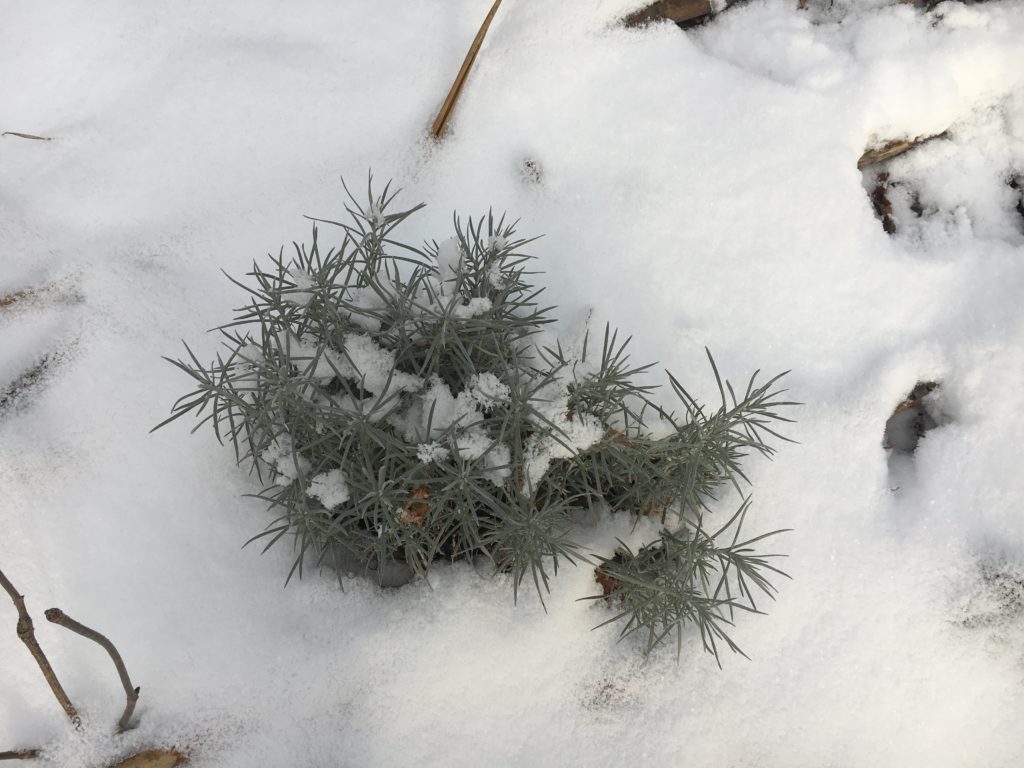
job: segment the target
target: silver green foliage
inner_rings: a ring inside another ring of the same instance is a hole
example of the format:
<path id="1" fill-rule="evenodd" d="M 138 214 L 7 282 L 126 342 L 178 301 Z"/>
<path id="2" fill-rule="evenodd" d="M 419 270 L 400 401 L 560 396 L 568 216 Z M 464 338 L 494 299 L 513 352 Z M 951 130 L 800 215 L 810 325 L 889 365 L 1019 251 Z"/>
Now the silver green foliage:
<path id="1" fill-rule="evenodd" d="M 720 490 L 747 482 L 739 465 L 750 452 L 770 455 L 780 409 L 790 405 L 775 387 L 778 377 L 757 386 L 754 376 L 740 395 L 713 370 L 721 391 L 721 405 L 712 411 L 696 402 L 673 376 L 669 381 L 678 412 L 669 411 L 654 398 L 655 388 L 636 382 L 651 366 L 631 366 L 626 350 L 629 340 L 606 328 L 598 353 L 592 354 L 588 338 L 568 349 L 541 333 L 554 319 L 542 300 L 514 224 L 492 216 L 454 222 L 454 238 L 416 248 L 392 238 L 396 228 L 422 206 L 396 212 L 390 184 L 378 195 L 369 184 L 363 206 L 350 194 L 346 221 L 315 220 L 312 242 L 254 265 L 248 281 L 234 281 L 248 293 L 248 303 L 221 329 L 225 350 L 206 366 L 188 349 L 188 359 L 170 361 L 193 379 L 194 390 L 177 401 L 164 425 L 189 413 L 210 424 L 262 484 L 258 494 L 279 516 L 257 537 L 268 548 L 286 537 L 296 548 L 290 576 L 313 564 L 365 575 L 387 586 L 425 573 L 436 560 L 484 559 L 509 576 L 515 595 L 527 577 L 542 597 L 560 564 L 591 560 L 572 536 L 574 511 L 601 505 L 625 514 L 657 516 L 665 527 L 660 539 L 634 553 L 625 547 L 597 564 L 606 599 L 624 623 L 623 636 L 644 630 L 647 651 L 674 634 L 680 644 L 685 623 L 697 625 L 707 649 L 717 655 L 719 641 L 738 651 L 724 631 L 737 609 L 755 611 L 754 592 L 772 595 L 770 555 L 756 555 L 738 535 L 748 504 L 716 530 L 706 528 Z M 322 225 L 336 226 L 341 243 L 323 253 L 320 244 Z"/>

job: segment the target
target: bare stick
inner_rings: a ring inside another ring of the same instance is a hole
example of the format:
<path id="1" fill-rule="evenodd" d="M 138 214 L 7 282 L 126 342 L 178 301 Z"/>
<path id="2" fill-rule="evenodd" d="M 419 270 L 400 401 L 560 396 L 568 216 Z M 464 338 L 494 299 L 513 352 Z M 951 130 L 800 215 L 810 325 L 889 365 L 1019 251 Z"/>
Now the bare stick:
<path id="1" fill-rule="evenodd" d="M 122 731 L 126 730 L 139 696 L 140 688 L 133 686 L 123 661 L 117 649 L 109 639 L 100 633 L 72 619 L 57 608 L 52 608 L 45 611 L 45 617 L 51 622 L 66 628 L 101 645 L 111 657 L 115 666 L 126 694 L 127 700 L 124 712 L 118 723 L 118 727 Z"/>
<path id="2" fill-rule="evenodd" d="M 18 612 L 17 635 L 25 643 L 41 670 L 53 693 L 76 729 L 81 729 L 81 721 L 76 709 L 65 692 L 35 637 L 33 622 L 26 609 L 24 598 L 0 570 L 0 583 L 10 596 Z"/>
<path id="3" fill-rule="evenodd" d="M 627 27 L 643 26 L 652 22 L 669 19 L 683 28 L 701 22 L 728 7 L 735 0 L 658 0 L 648 6 L 630 14 L 625 18 L 624 22 Z"/>
<path id="4" fill-rule="evenodd" d="M 33 134 L 11 131 L 7 131 L 0 134 L 3 136 L 8 136 L 8 135 L 26 139 L 45 141 L 51 141 L 52 138 L 40 136 Z"/>
<path id="5" fill-rule="evenodd" d="M 492 6 L 472 43 L 470 48 L 452 86 L 432 126 L 431 133 L 434 138 L 438 139 L 443 135 L 451 114 L 458 99 L 485 36 L 502 0 L 495 0 Z"/>
<path id="6" fill-rule="evenodd" d="M 879 147 L 867 149 L 858 161 L 857 168 L 861 170 L 872 165 L 891 159 L 932 140 L 946 138 L 949 132 L 944 132 L 936 135 L 918 137 L 911 139 L 899 139 L 891 141 Z"/>
<path id="7" fill-rule="evenodd" d="M 25 749 L 23 750 L 17 750 L 0 752 L 0 760 L 26 760 L 35 758 L 39 756 L 39 750 L 35 749 Z"/>

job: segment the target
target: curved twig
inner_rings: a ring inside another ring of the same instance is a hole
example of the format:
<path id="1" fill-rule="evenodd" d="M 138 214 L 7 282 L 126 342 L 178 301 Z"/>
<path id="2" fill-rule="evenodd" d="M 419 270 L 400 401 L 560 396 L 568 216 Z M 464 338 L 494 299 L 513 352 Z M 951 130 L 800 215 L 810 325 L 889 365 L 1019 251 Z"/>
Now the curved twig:
<path id="1" fill-rule="evenodd" d="M 81 729 L 81 720 L 76 709 L 65 692 L 47 658 L 35 638 L 33 622 L 25 607 L 24 597 L 15 588 L 5 575 L 0 570 L 0 584 L 10 596 L 18 612 L 17 635 L 28 648 L 41 670 L 53 693 L 76 729 Z"/>
<path id="2" fill-rule="evenodd" d="M 118 727 L 122 731 L 126 730 L 136 705 L 139 696 L 140 688 L 133 686 L 123 661 L 117 649 L 109 639 L 100 633 L 72 619 L 57 608 L 52 608 L 45 611 L 45 616 L 48 621 L 64 627 L 82 636 L 92 640 L 103 647 L 111 657 L 114 663 L 127 697 L 126 707 L 118 723 Z"/>
<path id="3" fill-rule="evenodd" d="M 1 134 L 3 136 L 8 136 L 8 135 L 26 139 L 45 141 L 51 141 L 52 138 L 37 135 L 14 131 L 6 131 Z"/>

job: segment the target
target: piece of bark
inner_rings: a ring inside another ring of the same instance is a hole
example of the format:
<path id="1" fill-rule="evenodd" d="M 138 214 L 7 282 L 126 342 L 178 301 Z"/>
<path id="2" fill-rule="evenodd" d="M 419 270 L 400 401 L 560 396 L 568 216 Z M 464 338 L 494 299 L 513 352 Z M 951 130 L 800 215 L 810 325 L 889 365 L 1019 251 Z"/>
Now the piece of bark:
<path id="1" fill-rule="evenodd" d="M 2 308 L 15 304 L 15 303 L 32 295 L 31 289 L 24 289 L 5 295 L 0 295 L 0 308 Z"/>
<path id="2" fill-rule="evenodd" d="M 626 16 L 623 23 L 628 27 L 636 27 L 663 20 L 669 20 L 684 28 L 698 24 L 723 10 L 732 3 L 728 0 L 659 0 Z"/>
<path id="3" fill-rule="evenodd" d="M 893 206 L 888 197 L 889 181 L 889 173 L 880 173 L 876 179 L 876 184 L 870 195 L 872 206 L 876 215 L 882 222 L 884 231 L 891 236 L 896 230 L 896 224 L 893 215 Z"/>
<path id="4" fill-rule="evenodd" d="M 891 159 L 903 154 L 932 140 L 947 137 L 947 131 L 936 135 L 919 137 L 911 139 L 898 139 L 890 141 L 879 146 L 867 148 L 858 161 L 857 166 L 860 171 L 868 167 Z"/>
<path id="5" fill-rule="evenodd" d="M 172 768 L 187 762 L 186 755 L 172 748 L 170 749 L 159 749 L 147 750 L 136 754 L 116 764 L 110 768 Z"/>
<path id="6" fill-rule="evenodd" d="M 906 399 L 899 403 L 886 423 L 883 436 L 883 448 L 906 454 L 912 454 L 926 432 L 937 427 L 940 423 L 927 407 L 926 398 L 939 387 L 938 382 L 918 382 L 908 395 Z"/>

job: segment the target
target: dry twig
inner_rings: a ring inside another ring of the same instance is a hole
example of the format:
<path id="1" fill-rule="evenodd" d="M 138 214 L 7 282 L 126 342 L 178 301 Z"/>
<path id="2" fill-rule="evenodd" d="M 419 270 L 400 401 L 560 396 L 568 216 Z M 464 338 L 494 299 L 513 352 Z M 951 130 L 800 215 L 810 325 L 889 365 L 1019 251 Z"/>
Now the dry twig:
<path id="1" fill-rule="evenodd" d="M 110 768 L 171 768 L 188 762 L 187 756 L 173 748 L 169 749 L 160 749 L 146 750 L 136 754 L 118 763 Z"/>
<path id="2" fill-rule="evenodd" d="M 45 617 L 51 622 L 66 628 L 101 645 L 111 657 L 115 666 L 125 691 L 127 700 L 125 709 L 118 723 L 118 727 L 122 731 L 126 730 L 136 705 L 138 699 L 140 688 L 133 686 L 121 656 L 111 641 L 100 633 L 72 619 L 57 608 L 52 608 L 45 611 Z"/>
<path id="3" fill-rule="evenodd" d="M 10 596 L 18 612 L 17 635 L 26 645 L 40 668 L 52 691 L 76 729 L 81 729 L 81 721 L 76 709 L 65 692 L 35 637 L 33 622 L 26 609 L 24 598 L 0 570 L 0 583 Z"/>
<path id="4" fill-rule="evenodd" d="M 431 128 L 432 137 L 439 139 L 443 134 L 455 105 L 458 99 L 485 36 L 502 0 L 495 0 L 492 6 L 472 43 L 470 48 L 452 86 Z"/>
<path id="5" fill-rule="evenodd" d="M 0 752 L 0 760 L 27 760 L 35 758 L 39 756 L 39 750 L 33 749 L 25 749 L 23 750 L 16 750 Z"/>
<path id="6" fill-rule="evenodd" d="M 7 131 L 0 134 L 0 136 L 8 136 L 8 135 L 26 139 L 45 141 L 52 141 L 52 138 L 26 133 L 11 131 Z"/>
<path id="7" fill-rule="evenodd" d="M 5 295 L 0 295 L 0 308 L 9 306 L 31 295 L 31 291 L 28 289 L 24 289 Z"/>
<path id="8" fill-rule="evenodd" d="M 936 139 L 946 138 L 949 132 L 943 132 L 935 135 L 893 140 L 882 145 L 867 149 L 858 160 L 857 168 L 860 170 L 893 158 L 903 154 L 910 150 Z"/>
<path id="9" fill-rule="evenodd" d="M 669 20 L 684 28 L 701 23 L 729 6 L 733 0 L 658 0 L 649 5 L 628 15 L 624 20 L 625 27 L 636 27 L 663 20 Z"/>

